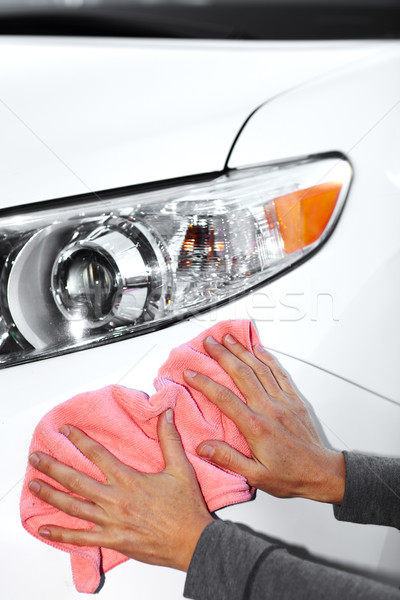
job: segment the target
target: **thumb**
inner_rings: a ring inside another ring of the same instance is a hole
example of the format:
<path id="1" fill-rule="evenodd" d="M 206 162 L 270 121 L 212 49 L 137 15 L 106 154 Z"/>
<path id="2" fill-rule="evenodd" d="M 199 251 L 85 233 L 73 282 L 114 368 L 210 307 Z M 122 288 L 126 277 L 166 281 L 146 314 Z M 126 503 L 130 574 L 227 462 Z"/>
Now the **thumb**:
<path id="1" fill-rule="evenodd" d="M 166 410 L 163 414 L 159 416 L 158 423 L 158 435 L 162 453 L 163 455 L 166 469 L 173 467 L 177 467 L 186 469 L 191 466 L 185 454 L 182 444 L 180 436 L 174 424 L 174 418 L 173 411 L 171 408 Z"/>
<path id="2" fill-rule="evenodd" d="M 252 479 L 252 475 L 254 470 L 254 461 L 234 449 L 227 443 L 220 441 L 213 440 L 203 442 L 198 446 L 197 451 L 200 457 L 209 461 L 224 469 L 234 472 L 243 476 L 247 479 Z"/>

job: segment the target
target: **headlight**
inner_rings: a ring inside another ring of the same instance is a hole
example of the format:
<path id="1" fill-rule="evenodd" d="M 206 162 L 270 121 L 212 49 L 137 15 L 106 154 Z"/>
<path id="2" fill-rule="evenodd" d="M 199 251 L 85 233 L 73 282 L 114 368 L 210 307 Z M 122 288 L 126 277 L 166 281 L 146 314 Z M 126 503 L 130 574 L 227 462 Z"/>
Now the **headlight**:
<path id="1" fill-rule="evenodd" d="M 0 362 L 4 366 L 106 342 L 125 336 L 132 336 L 210 307 L 242 293 L 291 266 L 320 245 L 331 231 L 340 213 L 351 179 L 351 167 L 343 157 L 331 154 L 289 162 L 234 170 L 207 180 L 186 180 L 178 184 L 102 193 L 3 212 L 0 221 Z"/>

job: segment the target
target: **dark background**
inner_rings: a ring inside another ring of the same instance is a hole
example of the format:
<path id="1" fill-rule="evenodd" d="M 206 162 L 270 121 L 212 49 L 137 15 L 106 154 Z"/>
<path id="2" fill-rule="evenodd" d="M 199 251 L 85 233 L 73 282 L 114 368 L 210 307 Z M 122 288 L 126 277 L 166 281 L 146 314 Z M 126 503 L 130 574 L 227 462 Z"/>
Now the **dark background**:
<path id="1" fill-rule="evenodd" d="M 185 38 L 222 39 L 269 39 L 273 40 L 320 39 L 394 39 L 400 37 L 400 0 L 189 0 L 183 1 L 155 0 L 0 0 L 0 35 L 41 35 Z"/>

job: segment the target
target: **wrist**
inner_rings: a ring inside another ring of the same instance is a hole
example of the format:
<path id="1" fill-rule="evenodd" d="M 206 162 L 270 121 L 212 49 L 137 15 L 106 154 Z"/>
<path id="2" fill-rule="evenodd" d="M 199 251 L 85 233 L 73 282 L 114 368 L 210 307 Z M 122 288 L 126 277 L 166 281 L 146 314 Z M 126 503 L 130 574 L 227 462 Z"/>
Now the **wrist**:
<path id="1" fill-rule="evenodd" d="M 210 523 L 214 521 L 214 519 L 210 514 L 200 519 L 194 524 L 191 525 L 189 531 L 183 532 L 180 543 L 181 551 L 179 558 L 174 566 L 176 569 L 187 572 L 195 550 L 198 542 L 204 530 Z"/>
<path id="2" fill-rule="evenodd" d="M 330 450 L 325 450 L 324 454 L 321 458 L 318 474 L 309 498 L 316 501 L 340 505 L 342 503 L 345 489 L 346 471 L 346 466 L 343 453 Z"/>

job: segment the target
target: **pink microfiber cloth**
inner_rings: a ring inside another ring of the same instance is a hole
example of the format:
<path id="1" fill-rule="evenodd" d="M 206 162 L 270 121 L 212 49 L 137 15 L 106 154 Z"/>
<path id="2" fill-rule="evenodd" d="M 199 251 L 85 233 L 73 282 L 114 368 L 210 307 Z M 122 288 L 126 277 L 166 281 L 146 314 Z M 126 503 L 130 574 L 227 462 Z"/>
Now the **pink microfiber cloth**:
<path id="1" fill-rule="evenodd" d="M 219 342 L 228 331 L 250 351 L 259 340 L 252 324 L 246 320 L 220 322 L 191 341 L 173 350 L 154 382 L 156 393 L 149 398 L 145 393 L 114 385 L 92 392 L 83 393 L 57 406 L 42 419 L 35 430 L 29 452 L 42 451 L 100 481 L 104 481 L 104 476 L 59 430 L 60 426 L 68 423 L 76 426 L 104 446 L 125 464 L 144 472 L 159 472 L 164 469 L 164 463 L 157 435 L 157 417 L 168 408 L 174 408 L 174 418 L 187 456 L 194 468 L 205 500 L 210 512 L 231 504 L 250 500 L 254 493 L 242 476 L 218 468 L 200 458 L 195 451 L 199 443 L 208 439 L 223 440 L 246 455 L 250 455 L 247 443 L 233 422 L 201 393 L 189 388 L 183 379 L 183 370 L 190 369 L 203 373 L 231 390 L 245 401 L 230 377 L 204 350 L 203 341 L 210 334 Z M 42 541 L 70 553 L 74 582 L 78 591 L 92 593 L 99 587 L 101 574 L 129 559 L 117 551 L 105 548 L 81 547 L 45 540 L 38 535 L 38 528 L 47 523 L 69 528 L 92 528 L 92 524 L 65 514 L 32 495 L 27 485 L 36 476 L 59 489 L 64 488 L 28 464 L 21 499 L 21 520 L 26 530 Z"/>

